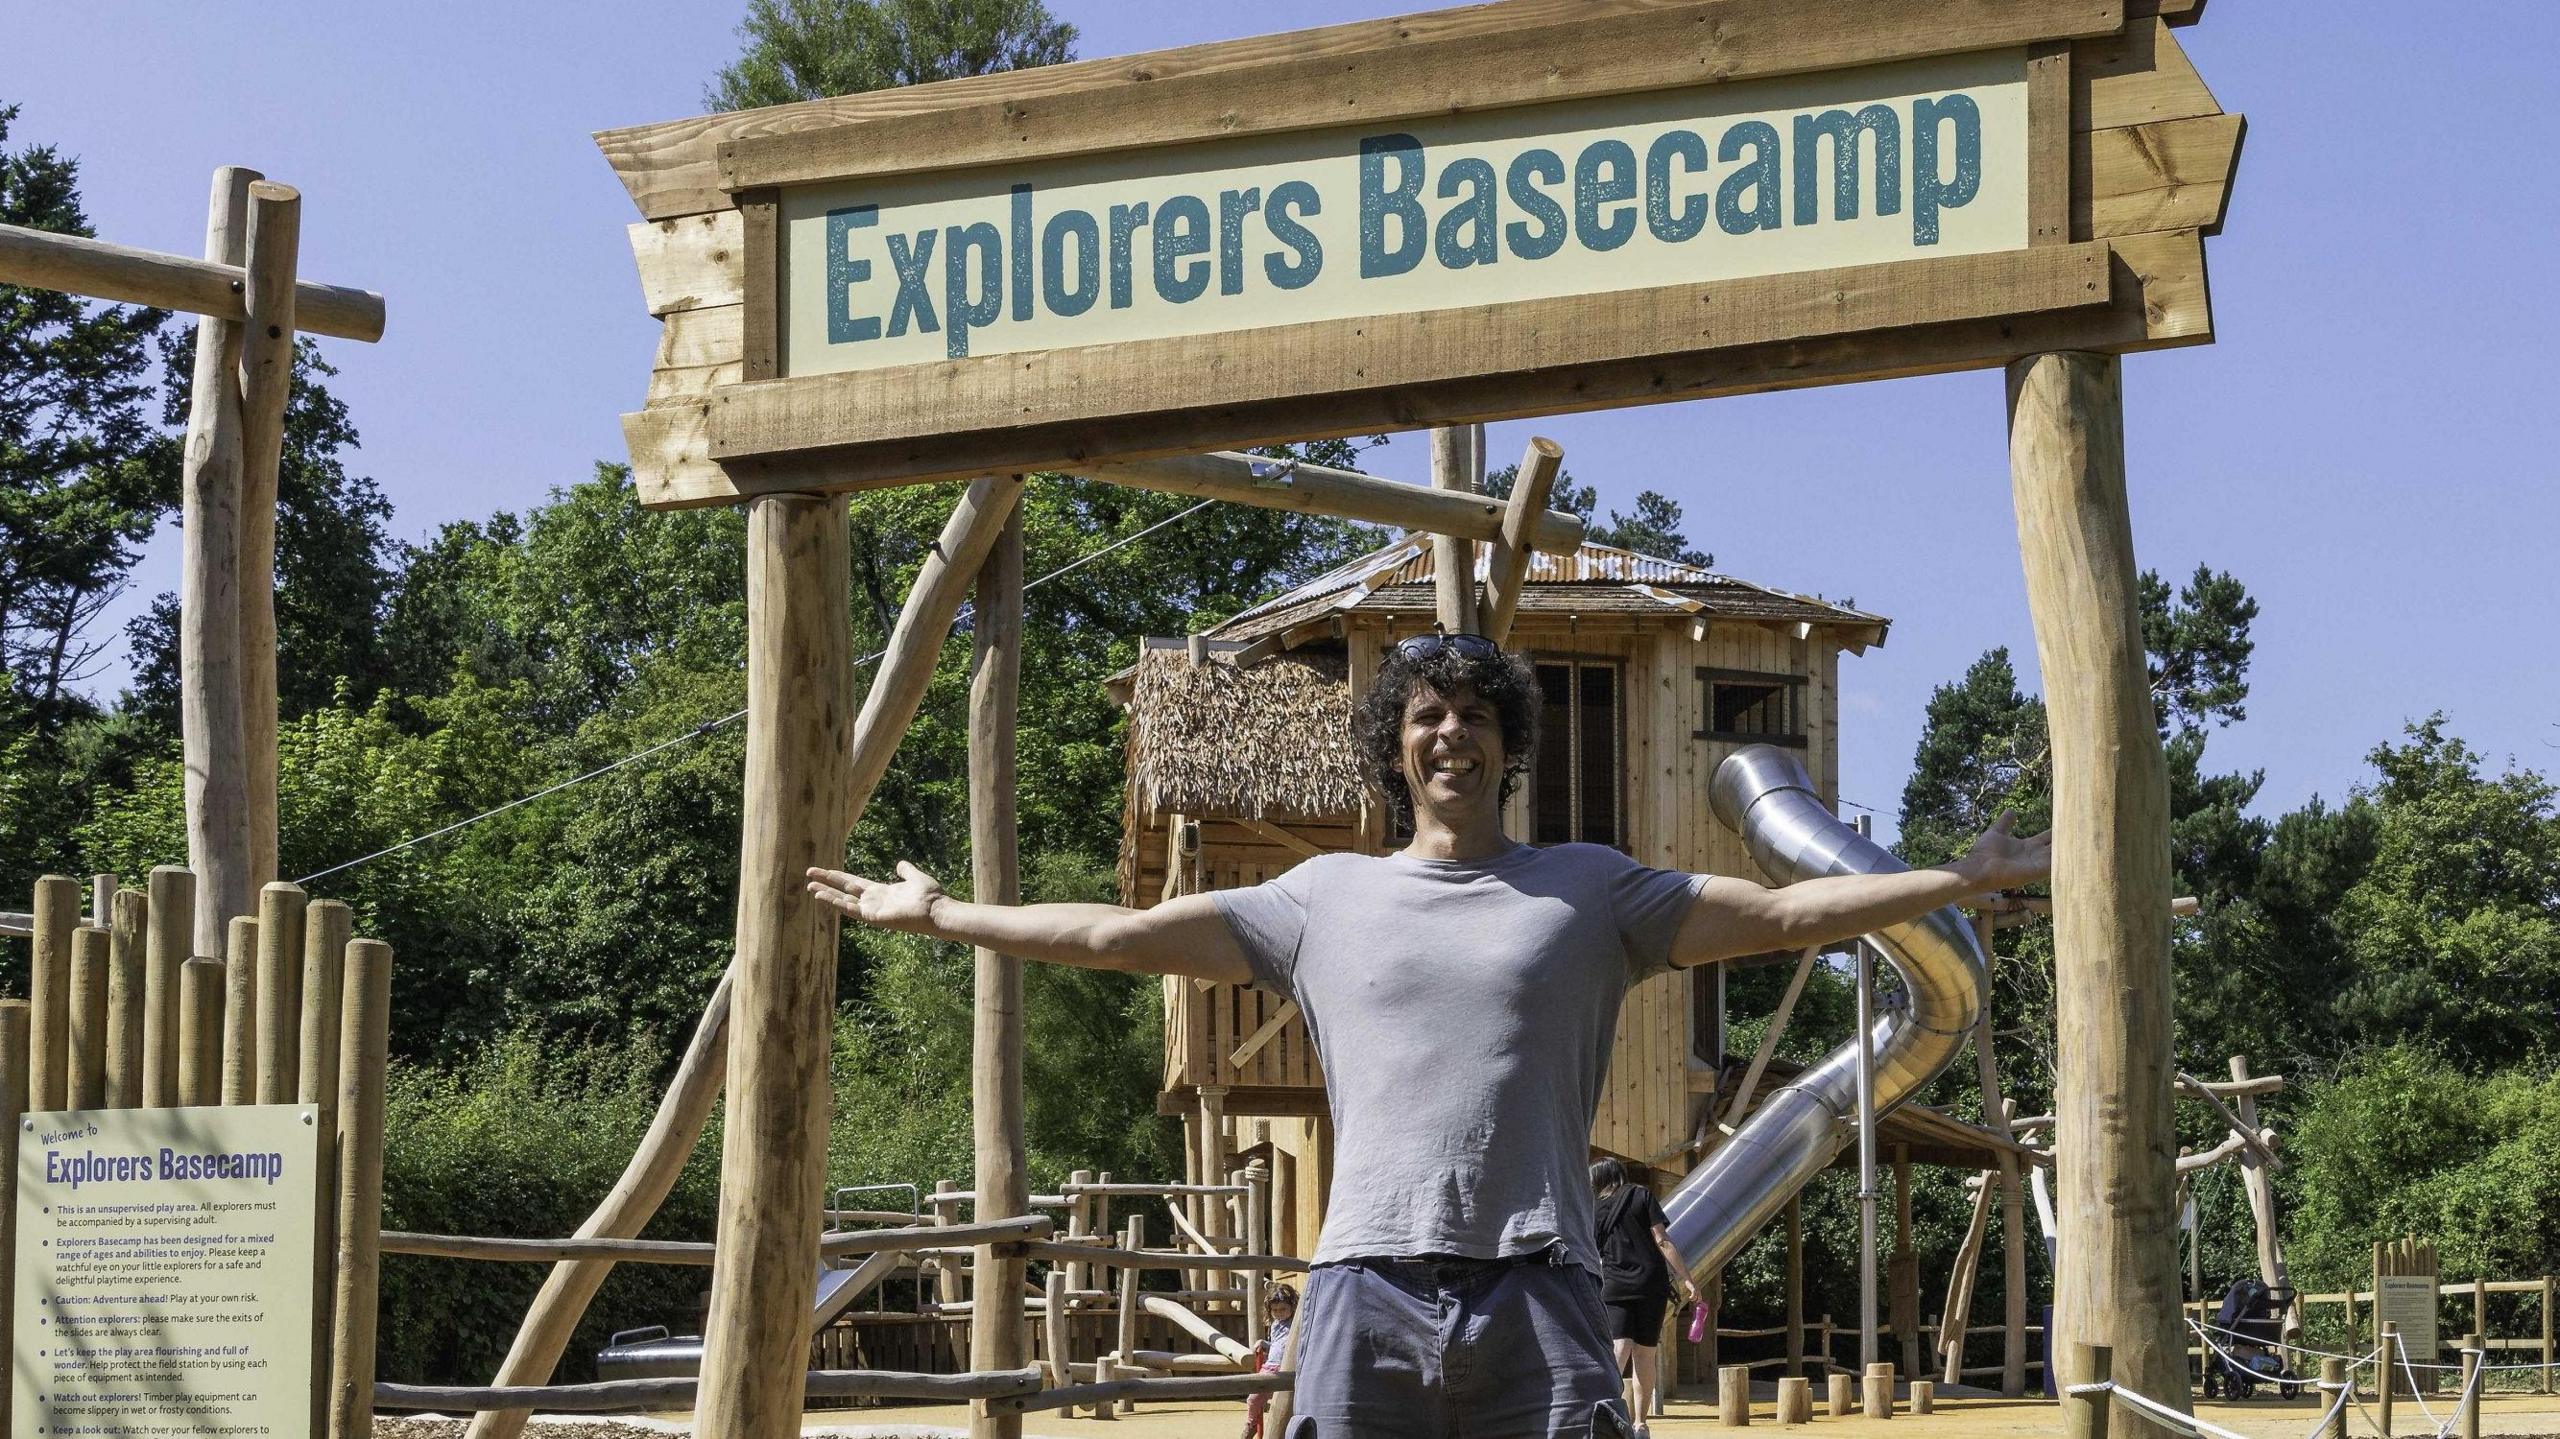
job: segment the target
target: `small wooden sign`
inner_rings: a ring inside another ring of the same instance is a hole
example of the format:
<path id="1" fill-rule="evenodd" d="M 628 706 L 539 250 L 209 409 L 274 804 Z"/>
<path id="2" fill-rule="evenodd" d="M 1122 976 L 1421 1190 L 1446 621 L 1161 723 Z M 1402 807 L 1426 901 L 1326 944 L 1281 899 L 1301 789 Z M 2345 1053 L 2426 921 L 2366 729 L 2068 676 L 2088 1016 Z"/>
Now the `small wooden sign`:
<path id="1" fill-rule="evenodd" d="M 2200 240 L 2219 225 L 2240 135 L 2170 37 L 2193 0 L 1507 0 L 1490 5 L 610 132 L 598 139 L 651 222 L 633 228 L 645 294 L 667 326 L 646 409 L 624 420 L 645 502 L 663 505 L 1093 464 L 1316 437 L 1984 366 L 2048 349 L 2144 349 L 2211 338 Z"/>
<path id="2" fill-rule="evenodd" d="M 2415 1367 L 2436 1364 L 2440 1344 L 2438 1275 L 2432 1273 L 2418 1274 L 2380 1274 L 2376 1276 L 2375 1322 L 2395 1324 L 2407 1362 Z"/>

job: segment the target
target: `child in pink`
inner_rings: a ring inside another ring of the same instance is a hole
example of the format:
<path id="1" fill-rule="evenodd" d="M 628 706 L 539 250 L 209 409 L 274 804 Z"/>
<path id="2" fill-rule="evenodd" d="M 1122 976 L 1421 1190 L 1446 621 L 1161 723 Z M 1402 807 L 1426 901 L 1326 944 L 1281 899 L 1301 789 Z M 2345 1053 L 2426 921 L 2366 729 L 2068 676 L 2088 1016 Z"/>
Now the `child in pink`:
<path id="1" fill-rule="evenodd" d="M 1269 1286 L 1266 1296 L 1266 1308 L 1271 1320 L 1269 1332 L 1255 1347 L 1259 1373 L 1274 1373 L 1279 1371 L 1287 1352 L 1287 1342 L 1297 1308 L 1295 1289 L 1286 1284 L 1276 1283 Z M 1270 1396 L 1267 1391 L 1248 1396 L 1246 1422 L 1242 1439 L 1259 1439 Z"/>

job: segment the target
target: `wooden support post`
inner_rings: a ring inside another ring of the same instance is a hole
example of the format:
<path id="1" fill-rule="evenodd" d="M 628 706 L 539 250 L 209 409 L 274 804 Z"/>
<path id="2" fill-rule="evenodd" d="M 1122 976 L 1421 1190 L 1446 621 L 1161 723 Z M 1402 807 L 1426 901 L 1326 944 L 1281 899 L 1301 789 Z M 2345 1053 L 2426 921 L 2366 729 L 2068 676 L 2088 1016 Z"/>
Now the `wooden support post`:
<path id="1" fill-rule="evenodd" d="M 143 1105 L 165 1107 L 176 1104 L 178 1087 L 181 971 L 192 951 L 195 898 L 194 876 L 181 866 L 157 866 L 148 876 L 148 924 L 145 951 L 144 1002 Z"/>
<path id="2" fill-rule="evenodd" d="M 1777 1379 L 1776 1422 L 1782 1426 L 1797 1426 L 1809 1423 L 1812 1417 L 1810 1381 L 1801 1375 L 1787 1374 Z"/>
<path id="3" fill-rule="evenodd" d="M 1226 1164 L 1225 1110 L 1226 1086 L 1202 1085 L 1199 1090 L 1200 1182 L 1207 1186 L 1223 1182 Z M 1216 1195 L 1200 1195 L 1198 1213 L 1201 1236 L 1213 1242 L 1226 1236 L 1225 1212 Z M 1226 1287 L 1230 1276 L 1216 1267 L 1204 1267 L 1199 1287 L 1212 1290 Z M 1214 1242 L 1208 1247 L 1215 1253 Z"/>
<path id="4" fill-rule="evenodd" d="M 122 1110 L 141 1106 L 143 1100 L 149 900 L 146 891 L 130 888 L 117 894 L 111 931 L 106 1002 L 105 1106 Z"/>
<path id="5" fill-rule="evenodd" d="M 98 873 L 91 876 L 91 900 L 88 924 L 101 930 L 111 928 L 114 897 L 120 890 L 120 877 L 113 873 Z"/>
<path id="6" fill-rule="evenodd" d="M 1852 1377 L 1845 1372 L 1829 1372 L 1826 1377 L 1826 1407 L 1830 1418 L 1849 1418 L 1855 1412 Z"/>
<path id="7" fill-rule="evenodd" d="M 1719 1424 L 1724 1427 L 1748 1427 L 1751 1415 L 1749 1370 L 1745 1365 L 1719 1366 L 1716 1372 Z"/>
<path id="8" fill-rule="evenodd" d="M 2458 1415 L 2460 1439 L 2481 1439 L 2480 1411 L 2483 1394 L 2477 1385 L 2486 1359 L 2485 1336 L 2476 1333 L 2466 1337 L 2461 1357 L 2461 1384 Z"/>
<path id="9" fill-rule="evenodd" d="M 1512 492 L 1490 554 L 1482 606 L 1484 633 L 1498 644 L 1507 642 L 1532 559 L 1531 534 L 1535 523 L 1544 516 L 1553 481 L 1559 475 L 1563 451 L 1553 440 L 1533 436 L 1516 471 Z"/>
<path id="10" fill-rule="evenodd" d="M 301 1015 L 298 996 L 300 973 L 305 958 L 306 896 L 300 888 L 281 882 L 264 885 L 260 893 L 256 975 L 256 1036 L 255 1093 L 257 1104 L 293 1103 L 299 1089 L 297 1059 Z"/>
<path id="11" fill-rule="evenodd" d="M 857 818 L 907 730 L 925 693 L 954 614 L 1004 519 L 995 503 L 1011 504 L 1019 484 L 990 478 L 977 481 L 919 571 L 855 727 L 847 812 Z M 611 1192 L 579 1231 L 591 1237 L 632 1237 L 648 1222 L 677 1180 L 718 1096 L 727 1071 L 729 1014 L 738 972 L 734 962 L 707 1005 L 687 1054 L 661 1103 L 647 1134 Z M 502 1385 L 538 1384 L 546 1380 L 611 1264 L 586 1259 L 556 1266 L 530 1308 L 500 1373 Z M 527 1411 L 488 1411 L 474 1417 L 468 1439 L 511 1439 L 522 1432 Z"/>
<path id="12" fill-rule="evenodd" d="M 1790 1195 L 1784 1211 L 1784 1261 L 1786 1365 L 1781 1372 L 1788 1375 L 1805 1374 L 1804 1259 L 1801 1195 Z"/>
<path id="13" fill-rule="evenodd" d="M 335 1151 L 337 1158 L 335 1274 L 329 1359 L 329 1416 L 327 1439 L 369 1439 L 372 1426 L 378 1308 L 386 1082 L 393 957 L 387 943 L 360 938 L 347 945 L 339 1048 L 340 1072 L 335 1111 Z"/>
<path id="14" fill-rule="evenodd" d="M 258 952 L 257 919 L 237 915 L 229 921 L 225 968 L 221 1089 L 220 1103 L 227 1105 L 249 1104 L 256 1101 L 257 1059 Z"/>
<path id="15" fill-rule="evenodd" d="M 1934 1382 L 1928 1379 L 1922 1378 L 1909 1381 L 1908 1392 L 1910 1411 L 1914 1416 L 1924 1416 L 1933 1413 L 1934 1397 Z"/>
<path id="16" fill-rule="evenodd" d="M 1476 547 L 1472 540 L 1436 533 L 1430 541 L 1434 560 L 1437 621 L 1444 633 L 1481 633 L 1474 578 Z M 1435 427 L 1429 437 L 1433 489 L 1470 495 L 1482 489 L 1482 425 Z"/>
<path id="17" fill-rule="evenodd" d="M 1092 1195 L 1080 1192 L 1072 1192 L 1065 1196 L 1068 1200 L 1065 1240 L 1072 1244 L 1089 1242 L 1094 1232 L 1090 1220 Z M 1080 1293 L 1092 1288 L 1091 1266 L 1084 1260 L 1071 1260 L 1065 1264 L 1070 1292 Z M 1069 1191 L 1079 1191 L 1090 1186 L 1094 1178 L 1092 1170 L 1077 1169 L 1070 1172 L 1068 1184 Z M 981 1217 L 990 1217 L 982 1205 L 979 1212 Z"/>
<path id="18" fill-rule="evenodd" d="M 238 373 L 244 322 L 210 315 L 199 318 L 183 467 L 182 576 L 179 613 L 181 717 L 190 866 L 200 883 L 192 948 L 208 955 L 222 945 L 226 918 L 253 912 L 259 880 L 250 834 L 248 738 L 243 700 L 242 585 L 254 582 L 239 571 L 244 451 Z M 245 265 L 252 183 L 262 177 L 241 167 L 222 167 L 213 174 L 205 258 L 225 266 Z"/>
<path id="19" fill-rule="evenodd" d="M 301 198 L 293 187 L 260 180 L 249 187 L 243 301 L 246 313 L 238 354 L 241 462 L 238 517 L 239 645 L 245 800 L 252 881 L 262 885 L 278 878 L 277 743 L 278 704 L 274 588 L 278 475 L 296 346 L 296 287 Z"/>
<path id="20" fill-rule="evenodd" d="M 69 990 L 69 1055 L 67 1108 L 88 1109 L 102 1107 L 106 1097 L 109 1012 L 108 1004 L 111 940 L 107 930 L 83 925 L 75 931 L 72 969 Z"/>
<path id="21" fill-rule="evenodd" d="M 296 1103 L 317 1112 L 320 1136 L 319 1171 L 325 1192 L 337 1193 L 339 1162 L 336 1116 L 340 1089 L 340 1046 L 343 1041 L 343 990 L 353 915 L 348 905 L 331 899 L 310 902 L 304 912 Z M 328 1205 L 315 1214 L 316 1293 L 330 1291 L 336 1252 L 336 1205 Z M 325 1356 L 333 1351 L 334 1306 L 319 1305 L 313 1314 L 313 1354 Z M 328 1420 L 326 1390 L 315 1386 L 315 1432 L 325 1434 Z"/>
<path id="22" fill-rule="evenodd" d="M 2073 1396 L 2066 1388 L 2061 1391 L 2064 1396 L 2064 1432 L 2067 1439 L 2107 1439 L 2112 1403 L 2111 1390 Z M 2076 1346 L 2069 1384 L 2103 1385 L 2113 1378 L 2112 1351 L 2105 1345 L 2080 1344 Z"/>
<path id="23" fill-rule="evenodd" d="M 1894 1391 L 1896 1367 L 1888 1362 L 1877 1362 L 1865 1366 L 1863 1390 L 1864 1414 L 1871 1419 L 1889 1419 L 1894 1417 Z"/>
<path id="24" fill-rule="evenodd" d="M 1044 1357 L 1048 1368 L 1050 1387 L 1063 1387 L 1071 1383 L 1066 1278 L 1063 1267 L 1053 1266 L 1044 1279 Z"/>
<path id="25" fill-rule="evenodd" d="M 177 1104 L 190 1107 L 211 1106 L 221 1102 L 221 1043 L 224 967 L 221 961 L 200 957 L 187 960 L 181 969 L 179 1011 L 179 1048 Z"/>
<path id="26" fill-rule="evenodd" d="M 1268 1246 L 1268 1212 L 1269 1168 L 1258 1158 L 1242 1173 L 1247 1190 L 1242 1231 L 1245 1253 L 1275 1253 Z M 1267 1302 L 1268 1274 L 1247 1271 L 1238 1275 L 1248 1294 L 1244 1306 L 1248 1343 L 1258 1343 L 1268 1330 Z"/>
<path id="27" fill-rule="evenodd" d="M 2027 1291 L 2025 1211 L 2025 1186 L 2018 1156 L 2006 1147 L 1997 1151 L 2001 1184 L 2004 1298 L 2001 1392 L 2005 1398 L 2025 1395 Z M 2011 1136 L 2009 1121 L 2015 1117 L 2015 1105 L 2003 1095 L 1994 1043 L 1991 989 L 1987 989 L 1978 1008 L 1973 1040 L 1985 1122 L 2005 1138 Z M 1972 913 L 1975 935 L 1987 966 L 1996 971 L 1996 924 L 1987 908 Z"/>
<path id="28" fill-rule="evenodd" d="M 979 902 L 1011 905 L 1020 901 L 1017 823 L 1016 730 L 1023 621 L 1023 520 L 1018 506 L 1012 506 L 975 579 L 974 640 L 968 716 L 968 797 L 974 896 Z M 972 1104 L 977 1219 L 1009 1218 L 1028 1213 L 1028 1191 L 1024 1101 L 1023 961 L 981 947 L 975 951 Z M 975 1256 L 969 1366 L 982 1373 L 1023 1367 L 1025 1262 L 981 1245 Z M 973 1439 L 1019 1439 L 1020 1415 L 994 1413 L 975 1405 L 969 1426 Z M 1081 1236 L 1087 1201 L 1079 1196 L 1069 1228 L 1070 1240 Z"/>
<path id="29" fill-rule="evenodd" d="M 23 1000 L 0 1001 L 0 1137 L 0 1205 L 0 1256 L 7 1256 L 10 1262 L 0 1264 L 0 1353 L 14 1353 L 14 1284 L 16 1268 L 15 1229 L 19 1143 L 23 1132 L 22 1118 L 28 1111 L 32 1021 L 31 1005 Z M 10 1393 L 0 1387 L 0 1434 L 13 1434 Z"/>
<path id="30" fill-rule="evenodd" d="M 2318 1389 L 2325 1401 L 2336 1406 L 2328 1421 L 2316 1439 L 2347 1439 L 2347 1405 L 2336 1402 L 2339 1396 L 2351 1386 L 2346 1359 L 2335 1357 L 2324 1357 L 2321 1362 L 2321 1374 Z"/>
<path id="31" fill-rule="evenodd" d="M 1888 1290 L 1899 1359 L 1897 1368 L 1917 1376 L 1929 1372 L 1928 1356 L 1921 1339 L 1918 1256 L 1913 1244 L 1911 1165 L 1907 1146 L 1897 1145 L 1892 1158 L 1895 1201 L 1894 1251 L 1888 1264 Z"/>
<path id="32" fill-rule="evenodd" d="M 2396 1321 L 2380 1321 L 2378 1329 L 2379 1356 L 2377 1367 L 2375 1421 L 2384 1437 L 2391 1435 L 2393 1422 L 2393 1399 L 2403 1385 Z M 2379 1312 L 2379 1287 L 2377 1283 L 2376 1303 Z"/>
<path id="33" fill-rule="evenodd" d="M 1138 1285 L 1143 1272 L 1133 1265 L 1124 1265 L 1119 1269 L 1118 1282 L 1115 1351 L 1120 1363 L 1128 1363 L 1137 1346 Z M 1128 1220 L 1122 1246 L 1133 1253 L 1144 1247 L 1143 1220 L 1134 1214 Z M 1119 1414 L 1133 1413 L 1135 1400 L 1124 1397 L 1115 1403 Z"/>
<path id="34" fill-rule="evenodd" d="M 2233 1095 L 2232 1108 L 2248 1143 L 2238 1157 L 2254 1227 L 2261 1280 L 2272 1288 L 2289 1288 L 2288 1272 L 2282 1250 L 2270 1168 L 2262 1154 L 2255 1098 L 2245 1090 Z M 2283 1333 L 2291 1335 L 2300 1329 L 2300 1307 L 2296 1303 L 2279 1316 Z M 2234 1055 L 2229 1058 L 2229 1072 L 2236 1082 L 2250 1078 L 2247 1056 Z"/>
<path id="35" fill-rule="evenodd" d="M 2017 361 L 2008 368 L 2013 495 L 2052 736 L 2058 1029 L 2057 1160 L 2061 1238 L 2055 1316 L 2068 1355 L 2104 1347 L 2122 1380 L 2147 1397 L 2183 1410 L 2189 1405 L 2176 1247 L 2174 1082 L 2166 768 L 2148 684 L 2125 483 L 2119 357 L 2057 352 Z"/>
<path id="36" fill-rule="evenodd" d="M 81 889 L 77 881 L 67 876 L 45 875 L 38 880 L 33 895 L 32 956 L 29 989 L 31 1004 L 29 1078 L 29 1108 L 37 1112 L 68 1108 L 71 989 L 75 932 L 80 926 Z"/>
<path id="37" fill-rule="evenodd" d="M 731 1047 L 716 1258 L 697 1412 L 698 1428 L 733 1439 L 792 1439 L 799 1433 L 826 1157 L 829 1069 L 837 960 L 838 916 L 806 894 L 805 867 L 841 859 L 853 813 L 849 532 L 845 500 L 777 494 L 749 506 L 749 712 L 734 1008 L 743 1040 Z"/>
<path id="38" fill-rule="evenodd" d="M 1961 1383 L 1967 1326 L 1997 1178 L 1996 1170 L 1981 1172 L 1968 1226 L 1951 1268 L 1942 1329 L 1940 1375 L 1947 1384 Z"/>
<path id="39" fill-rule="evenodd" d="M 2560 1299 L 2560 1278 L 2545 1276 L 2541 1282 L 2541 1320 L 2540 1343 L 2542 1361 L 2541 1376 L 2541 1393 L 2552 1394 L 2555 1388 L 2555 1360 L 2560 1358 L 2560 1353 L 2555 1352 L 2555 1299 Z"/>

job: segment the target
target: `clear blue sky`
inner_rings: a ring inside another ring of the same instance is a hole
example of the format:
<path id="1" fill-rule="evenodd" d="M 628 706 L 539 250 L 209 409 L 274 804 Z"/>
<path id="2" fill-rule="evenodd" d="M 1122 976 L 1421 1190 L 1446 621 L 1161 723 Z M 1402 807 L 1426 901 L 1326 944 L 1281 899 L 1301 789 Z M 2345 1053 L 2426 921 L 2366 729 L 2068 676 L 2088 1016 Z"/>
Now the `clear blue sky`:
<path id="1" fill-rule="evenodd" d="M 2184 43 L 2225 107 L 2251 123 L 2227 230 L 2210 251 L 2220 344 L 2128 360 L 2128 438 L 2138 550 L 2173 578 L 2203 563 L 2237 572 L 2263 604 L 2249 721 L 2215 740 L 2208 762 L 2267 770 L 2267 809 L 2343 792 L 2364 774 L 2363 753 L 2433 707 L 2494 760 L 2560 770 L 2560 488 L 2553 485 L 2556 188 L 2534 127 L 2560 108 L 2560 8 L 2542 0 L 2483 0 L 2443 7 L 2218 0 Z M 359 461 L 396 504 L 398 535 L 531 503 L 621 452 L 616 416 L 640 403 L 657 327 L 642 311 L 623 229 L 636 215 L 587 137 L 594 129 L 698 113 L 704 81 L 734 53 L 738 3 L 12 5 L 0 51 L 0 102 L 22 105 L 13 140 L 54 143 L 82 160 L 87 205 L 102 234 L 127 244 L 197 253 L 210 169 L 245 163 L 303 188 L 305 273 L 386 294 L 391 332 L 380 346 L 329 345 L 366 446 Z M 1889 645 L 1844 665 L 1844 793 L 1892 816 L 1928 692 L 1992 645 L 2009 645 L 2036 684 L 2009 502 L 1999 375 L 1986 373 L 1501 424 L 1492 437 L 1498 461 L 1538 430 L 1563 442 L 1571 471 L 1621 507 L 1649 486 L 1684 504 L 1692 536 L 1737 576 L 1855 600 L 1896 620 Z M 1052 0 L 1090 57 L 1395 12 L 1360 0 L 1264 0 L 1254 5 Z M 1414 436 L 1373 457 L 1378 473 L 1419 479 L 1425 448 Z M 175 542 L 163 537 L 139 589 L 173 586 Z"/>

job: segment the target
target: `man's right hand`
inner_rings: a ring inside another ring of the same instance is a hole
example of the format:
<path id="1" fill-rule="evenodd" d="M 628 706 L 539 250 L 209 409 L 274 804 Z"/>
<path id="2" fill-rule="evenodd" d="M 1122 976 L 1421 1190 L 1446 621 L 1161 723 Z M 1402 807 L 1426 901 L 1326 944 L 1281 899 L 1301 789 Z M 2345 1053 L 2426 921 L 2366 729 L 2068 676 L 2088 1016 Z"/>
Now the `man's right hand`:
<path id="1" fill-rule="evenodd" d="M 931 934 L 935 907 L 946 896 L 938 880 L 903 859 L 895 864 L 899 878 L 893 882 L 872 880 L 845 872 L 812 867 L 806 871 L 812 896 L 848 916 L 877 928 Z"/>

